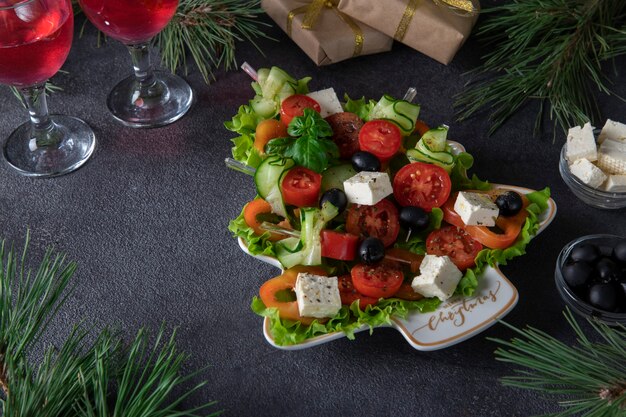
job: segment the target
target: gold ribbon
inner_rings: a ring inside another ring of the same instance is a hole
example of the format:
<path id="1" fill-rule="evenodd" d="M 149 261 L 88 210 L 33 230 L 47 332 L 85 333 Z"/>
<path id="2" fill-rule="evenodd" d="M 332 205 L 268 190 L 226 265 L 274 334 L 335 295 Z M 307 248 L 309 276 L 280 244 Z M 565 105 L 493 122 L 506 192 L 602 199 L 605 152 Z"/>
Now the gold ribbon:
<path id="1" fill-rule="evenodd" d="M 466 16 L 478 14 L 478 8 L 474 6 L 473 2 L 470 0 L 433 0 L 434 4 L 440 7 L 446 7 L 458 14 Z M 407 6 L 393 38 L 399 41 L 402 41 L 411 22 L 417 8 L 421 0 L 409 0 Z"/>
<path id="2" fill-rule="evenodd" d="M 290 38 L 292 35 L 293 20 L 296 15 L 305 13 L 301 27 L 307 30 L 311 30 L 315 25 L 322 12 L 325 8 L 333 10 L 341 20 L 349 26 L 354 33 L 355 41 L 355 45 L 353 57 L 359 56 L 362 52 L 364 41 L 363 31 L 355 21 L 347 15 L 337 9 L 338 0 L 314 0 L 308 5 L 299 7 L 289 12 L 287 20 L 287 33 Z"/>

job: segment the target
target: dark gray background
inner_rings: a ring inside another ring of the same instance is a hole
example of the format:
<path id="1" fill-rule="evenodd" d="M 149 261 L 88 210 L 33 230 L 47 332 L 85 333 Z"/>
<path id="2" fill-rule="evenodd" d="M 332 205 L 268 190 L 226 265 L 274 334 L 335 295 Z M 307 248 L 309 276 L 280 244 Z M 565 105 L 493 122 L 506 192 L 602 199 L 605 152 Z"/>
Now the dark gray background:
<path id="1" fill-rule="evenodd" d="M 21 244 L 28 228 L 32 231 L 31 259 L 38 260 L 45 247 L 51 244 L 79 263 L 76 289 L 50 330 L 50 342 L 60 341 L 78 319 L 100 326 L 115 325 L 130 337 L 143 325 L 155 329 L 165 320 L 168 328 L 179 327 L 179 347 L 191 355 L 186 371 L 210 365 L 195 381 L 207 378 L 208 384 L 187 405 L 214 398 L 229 416 L 501 416 L 525 416 L 557 409 L 555 403 L 530 393 L 501 386 L 497 379 L 512 372 L 512 368 L 493 359 L 496 345 L 485 337 L 510 338 L 514 334 L 500 324 L 466 342 L 441 351 L 424 353 L 412 349 L 394 329 L 378 329 L 373 335 L 359 334 L 355 341 L 341 340 L 298 352 L 279 351 L 266 343 L 262 333 L 262 320 L 248 308 L 261 283 L 276 274 L 278 270 L 245 256 L 227 230 L 227 224 L 256 193 L 250 178 L 224 167 L 224 158 L 230 155 L 230 133 L 222 126 L 253 94 L 244 72 L 218 72 L 216 81 L 207 87 L 193 67 L 187 77 L 199 99 L 187 117 L 169 127 L 153 130 L 132 130 L 116 124 L 105 108 L 105 97 L 113 86 L 131 70 L 125 47 L 115 41 L 97 49 L 95 32 L 89 29 L 84 37 L 77 40 L 64 68 L 68 73 L 54 79 L 64 90 L 50 98 L 51 110 L 81 117 L 96 130 L 98 145 L 92 160 L 78 172 L 59 178 L 38 181 L 21 177 L 0 163 L 0 231 L 5 238 Z M 562 315 L 563 305 L 554 287 L 554 264 L 562 245 L 584 234 L 610 232 L 626 235 L 625 213 L 590 209 L 570 193 L 558 175 L 558 155 L 565 136 L 559 132 L 554 143 L 550 124 L 541 138 L 531 136 L 536 106 L 527 106 L 493 137 L 487 137 L 488 123 L 484 116 L 460 124 L 454 120 L 453 96 L 462 91 L 467 78 L 461 75 L 474 67 L 485 50 L 472 38 L 448 67 L 442 65 L 403 45 L 395 44 L 392 52 L 357 58 L 324 68 L 317 68 L 277 27 L 267 32 L 281 42 L 258 41 L 265 57 L 248 44 L 238 45 L 238 60 L 259 67 L 278 65 L 296 77 L 313 76 L 312 89 L 334 87 L 337 93 L 378 98 L 384 93 L 401 97 L 408 86 L 417 86 L 422 118 L 432 125 L 450 124 L 450 138 L 462 142 L 476 158 L 475 172 L 490 181 L 538 189 L 550 185 L 559 210 L 553 225 L 530 245 L 528 254 L 502 269 L 521 292 L 519 304 L 505 319 L 516 326 L 533 325 L 569 342 L 574 338 Z M 5 138 L 27 115 L 4 86 L 1 90 L 0 137 Z M 599 103 L 605 117 L 626 121 L 626 105 L 617 99 L 602 96 Z M 610 74 L 616 92 L 626 97 L 626 73 Z M 624 69 L 626 62 L 622 58 L 615 67 Z"/>

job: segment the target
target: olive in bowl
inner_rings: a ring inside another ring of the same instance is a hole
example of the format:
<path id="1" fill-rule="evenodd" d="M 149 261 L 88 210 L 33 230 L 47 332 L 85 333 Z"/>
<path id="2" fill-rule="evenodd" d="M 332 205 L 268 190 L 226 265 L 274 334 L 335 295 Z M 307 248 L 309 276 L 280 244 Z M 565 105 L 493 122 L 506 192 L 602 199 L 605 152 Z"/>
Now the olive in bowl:
<path id="1" fill-rule="evenodd" d="M 562 250 L 558 258 L 555 273 L 555 280 L 558 291 L 565 303 L 576 312 L 586 317 L 592 317 L 610 325 L 626 324 L 626 257 L 622 256 L 626 250 L 626 238 L 613 235 L 588 235 L 575 240 L 567 244 Z"/>

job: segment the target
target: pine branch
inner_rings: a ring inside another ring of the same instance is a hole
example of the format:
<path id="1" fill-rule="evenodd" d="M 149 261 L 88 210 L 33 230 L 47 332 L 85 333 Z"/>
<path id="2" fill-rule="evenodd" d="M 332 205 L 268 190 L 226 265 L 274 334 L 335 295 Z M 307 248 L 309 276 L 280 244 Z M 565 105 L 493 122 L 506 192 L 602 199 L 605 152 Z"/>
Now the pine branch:
<path id="1" fill-rule="evenodd" d="M 626 2 L 618 0 L 516 0 L 509 4 L 485 9 L 486 19 L 479 29 L 477 36 L 486 42 L 489 52 L 484 58 L 482 66 L 471 72 L 472 78 L 466 90 L 458 96 L 455 104 L 459 109 L 458 120 L 465 120 L 484 110 L 488 110 L 491 123 L 489 134 L 492 134 L 523 106 L 532 101 L 539 101 L 539 107 L 535 125 L 535 135 L 539 132 L 546 114 L 555 121 L 554 130 L 559 125 L 565 132 L 570 126 L 582 124 L 589 120 L 599 124 L 601 116 L 593 90 L 612 95 L 607 77 L 603 73 L 603 63 L 626 53 Z"/>
<path id="2" fill-rule="evenodd" d="M 569 346 L 543 332 L 533 328 L 521 330 L 504 323 L 521 337 L 508 341 L 489 339 L 501 345 L 496 351 L 497 360 L 513 364 L 528 369 L 515 371 L 517 375 L 503 378 L 502 383 L 507 386 L 533 390 L 562 398 L 558 403 L 565 409 L 554 416 L 572 416 L 582 414 L 591 417 L 599 417 L 622 416 L 626 414 L 626 328 L 622 326 L 612 328 L 599 322 L 589 321 L 593 328 L 603 343 L 594 343 L 586 336 L 568 309 L 565 314 L 567 320 L 577 335 L 577 346 Z"/>
<path id="3" fill-rule="evenodd" d="M 156 45 L 160 48 L 163 64 L 173 72 L 182 66 L 187 72 L 187 52 L 191 56 L 207 84 L 213 76 L 213 69 L 223 65 L 227 70 L 236 66 L 235 53 L 236 41 L 248 41 L 256 45 L 253 38 L 262 37 L 267 37 L 260 27 L 269 25 L 258 21 L 256 17 L 263 12 L 259 6 L 259 1 L 252 1 L 242 2 L 238 0 L 181 0 L 176 14 L 170 23 L 156 38 Z"/>
<path id="4" fill-rule="evenodd" d="M 184 400 L 205 385 L 204 381 L 188 389 L 187 383 L 204 370 L 185 375 L 180 374 L 188 356 L 177 351 L 174 334 L 164 343 L 165 331 L 161 329 L 153 346 L 149 346 L 147 332 L 141 329 L 129 349 L 124 349 L 121 339 L 106 329 L 98 334 L 95 343 L 86 343 L 91 333 L 76 325 L 60 348 L 45 347 L 42 360 L 37 360 L 29 356 L 32 346 L 41 341 L 45 330 L 71 292 L 70 282 L 77 265 L 48 250 L 36 272 L 27 269 L 28 234 L 20 260 L 13 246 L 9 249 L 4 241 L 0 243 L 0 417 L 85 417 L 163 417 L 198 416 L 216 403 L 212 401 L 184 411 L 178 410 Z M 113 398 L 115 406 L 112 410 L 107 407 Z M 174 390 L 179 397 L 171 400 Z"/>

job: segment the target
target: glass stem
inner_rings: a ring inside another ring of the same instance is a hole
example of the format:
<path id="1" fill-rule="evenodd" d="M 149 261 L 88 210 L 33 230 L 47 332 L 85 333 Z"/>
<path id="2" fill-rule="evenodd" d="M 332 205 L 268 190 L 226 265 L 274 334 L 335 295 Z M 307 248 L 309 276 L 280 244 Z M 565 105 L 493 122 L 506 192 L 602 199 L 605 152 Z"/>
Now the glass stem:
<path id="1" fill-rule="evenodd" d="M 128 45 L 129 50 L 136 78 L 142 87 L 151 87 L 156 81 L 154 74 L 150 56 L 150 41 L 135 45 Z"/>
<path id="2" fill-rule="evenodd" d="M 59 144 L 62 138 L 62 134 L 50 118 L 48 110 L 45 87 L 45 83 L 41 83 L 30 87 L 24 88 L 20 90 L 29 113 L 31 124 L 31 141 L 30 146 L 32 150 L 38 148 Z"/>

